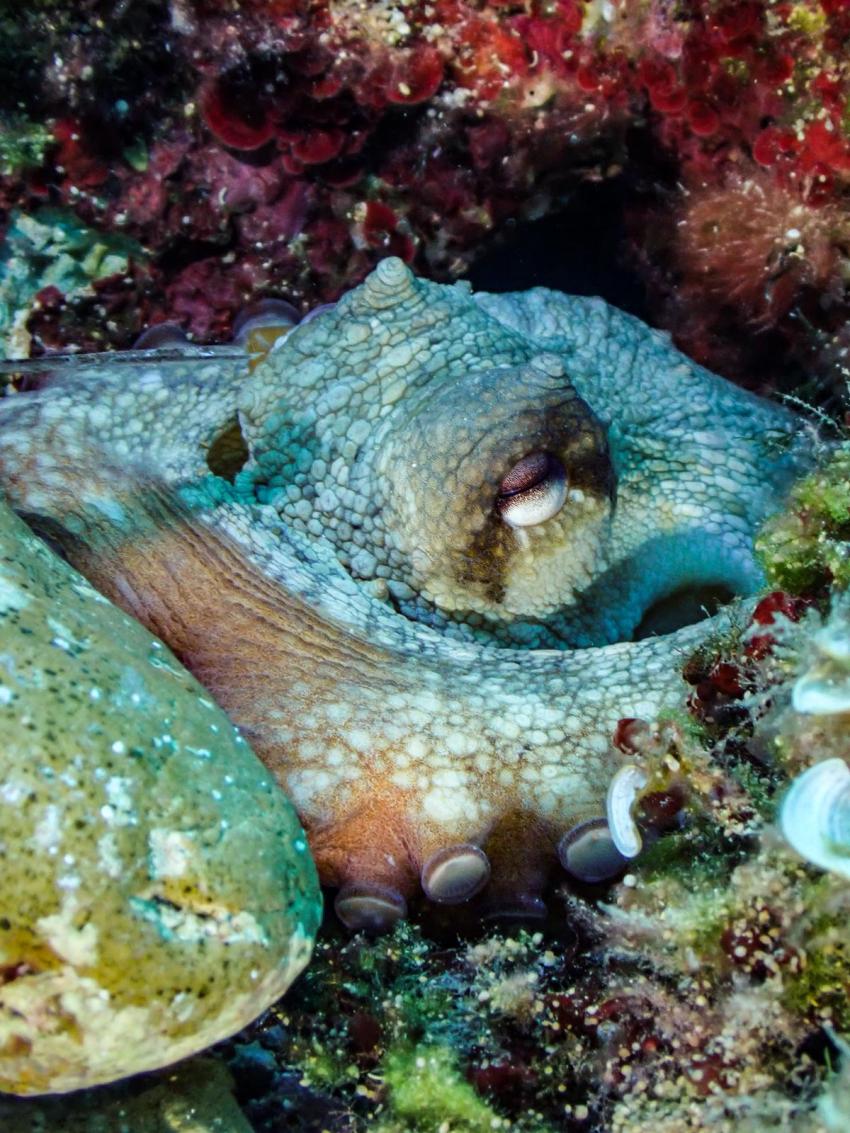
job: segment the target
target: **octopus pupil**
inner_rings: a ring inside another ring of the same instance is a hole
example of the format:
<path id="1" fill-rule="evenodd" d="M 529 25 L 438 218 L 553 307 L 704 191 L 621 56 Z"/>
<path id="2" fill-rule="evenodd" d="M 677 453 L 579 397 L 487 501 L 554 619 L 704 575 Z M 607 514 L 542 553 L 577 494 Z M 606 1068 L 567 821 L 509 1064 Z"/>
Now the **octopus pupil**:
<path id="1" fill-rule="evenodd" d="M 499 499 L 504 500 L 529 491 L 542 483 L 549 477 L 556 466 L 556 459 L 547 453 L 535 453 L 524 458 L 517 463 L 504 478 L 500 485 L 498 495 Z"/>

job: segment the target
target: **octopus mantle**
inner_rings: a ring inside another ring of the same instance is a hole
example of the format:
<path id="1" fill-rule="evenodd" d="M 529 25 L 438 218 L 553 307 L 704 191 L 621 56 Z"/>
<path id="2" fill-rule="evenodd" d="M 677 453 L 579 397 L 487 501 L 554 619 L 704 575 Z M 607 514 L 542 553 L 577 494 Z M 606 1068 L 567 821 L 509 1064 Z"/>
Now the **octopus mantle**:
<path id="1" fill-rule="evenodd" d="M 611 740 L 621 717 L 653 718 L 684 703 L 681 661 L 717 627 L 717 617 L 660 634 L 658 612 L 707 595 L 747 595 L 761 583 L 752 552 L 753 531 L 804 463 L 798 419 L 688 362 L 663 336 L 601 302 L 543 290 L 493 296 L 415 279 L 399 260 L 388 259 L 336 305 L 295 327 L 253 327 L 244 347 L 220 352 L 151 350 L 86 361 L 52 375 L 45 388 L 0 402 L 0 480 L 17 510 L 55 543 L 95 585 L 164 640 L 223 706 L 296 804 L 323 882 L 338 887 L 337 910 L 350 927 L 381 926 L 401 916 L 420 883 L 431 900 L 457 903 L 478 894 L 492 912 L 534 912 L 555 856 L 578 877 L 593 881 L 623 867 L 605 822 L 607 792 L 624 759 Z"/>

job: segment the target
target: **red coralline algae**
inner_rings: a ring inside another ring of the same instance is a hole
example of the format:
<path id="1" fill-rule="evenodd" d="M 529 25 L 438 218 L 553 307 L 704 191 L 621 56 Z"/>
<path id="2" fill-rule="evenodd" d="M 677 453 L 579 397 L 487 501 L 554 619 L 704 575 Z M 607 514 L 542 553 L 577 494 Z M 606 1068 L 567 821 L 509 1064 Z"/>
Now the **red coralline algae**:
<path id="1" fill-rule="evenodd" d="M 423 46 L 395 59 L 386 89 L 387 102 L 410 105 L 427 101 L 437 93 L 443 78 L 443 62 L 438 52 L 433 47 Z"/>
<path id="2" fill-rule="evenodd" d="M 199 92 L 198 101 L 204 123 L 216 138 L 226 146 L 239 150 L 247 151 L 259 149 L 275 136 L 274 126 L 268 117 L 257 92 L 251 89 L 245 90 L 244 85 L 228 84 L 225 76 L 224 80 L 214 81 L 204 85 Z"/>
<path id="3" fill-rule="evenodd" d="M 376 201 L 370 201 L 366 207 L 361 228 L 364 243 L 371 248 L 381 249 L 385 254 L 398 256 L 409 263 L 413 260 L 415 252 L 415 244 L 409 236 L 399 231 L 398 219 L 392 209 Z"/>
<path id="4" fill-rule="evenodd" d="M 109 175 L 108 165 L 90 144 L 86 129 L 82 122 L 68 117 L 55 121 L 53 128 L 53 134 L 56 141 L 56 147 L 53 157 L 54 167 L 59 174 L 64 174 L 67 181 L 79 190 L 91 188 L 102 185 Z"/>
<path id="5" fill-rule="evenodd" d="M 798 303 L 806 290 L 840 299 L 847 261 L 845 251 L 850 235 L 850 215 L 830 201 L 813 207 L 802 185 L 784 185 L 759 170 L 745 178 L 730 175 L 721 186 L 703 186 L 686 193 L 678 219 L 677 263 L 680 289 L 720 305 L 734 304 L 754 328 L 775 324 Z"/>
<path id="6" fill-rule="evenodd" d="M 241 278 L 232 298 L 272 291 L 304 307 L 333 298 L 353 283 L 382 255 L 393 251 L 437 279 L 460 274 L 504 222 L 551 212 L 577 184 L 625 171 L 644 187 L 629 216 L 632 251 L 645 268 L 655 313 L 699 359 L 734 373 L 751 370 L 751 336 L 728 332 L 747 328 L 778 335 L 791 352 L 808 350 L 805 325 L 828 337 L 847 318 L 847 196 L 850 183 L 850 4 L 842 0 L 803 0 L 797 3 L 647 0 L 644 4 L 587 5 L 574 0 L 412 0 L 408 3 L 312 0 L 251 0 L 231 9 L 202 0 L 179 0 L 155 39 L 178 83 L 147 84 L 110 106 L 85 96 L 84 76 L 92 70 L 107 89 L 109 60 L 86 56 L 86 16 L 74 41 L 74 67 L 45 62 L 45 113 L 54 99 L 54 147 L 44 168 L 0 179 L 0 203 L 26 209 L 46 194 L 94 227 L 124 231 L 152 253 L 145 300 L 157 320 L 173 318 L 175 300 L 189 333 L 205 338 L 225 322 L 220 288 L 212 311 L 204 313 L 194 265 L 213 261 Z"/>
<path id="7" fill-rule="evenodd" d="M 646 89 L 656 136 L 675 161 L 676 188 L 662 198 L 661 208 L 652 200 L 634 237 L 656 295 L 659 316 L 672 327 L 680 345 L 704 362 L 736 375 L 758 372 L 757 352 L 769 367 L 780 340 L 741 334 L 742 329 L 779 335 L 786 351 L 805 357 L 812 345 L 796 314 L 804 312 L 807 326 L 818 325 L 827 333 L 847 318 L 848 225 L 846 196 L 850 182 L 850 74 L 846 62 L 850 21 L 847 3 L 769 4 L 754 0 L 743 4 L 694 3 L 679 23 L 681 40 L 671 53 L 645 38 L 637 72 Z"/>
<path id="8" fill-rule="evenodd" d="M 778 618 L 784 618 L 796 623 L 813 603 L 812 599 L 789 594 L 783 591 L 772 591 L 759 601 L 752 615 L 751 624 L 754 629 L 761 627 L 758 631 L 748 634 L 745 649 L 746 656 L 754 660 L 760 660 L 767 656 L 776 644 L 776 640 L 770 630 L 775 624 Z"/>
<path id="9" fill-rule="evenodd" d="M 252 293 L 252 280 L 248 271 L 236 265 L 223 263 L 217 258 L 210 257 L 190 264 L 177 274 L 166 289 L 166 302 L 174 321 L 191 326 L 199 338 L 221 340 L 231 333 L 233 311 L 245 307 Z"/>

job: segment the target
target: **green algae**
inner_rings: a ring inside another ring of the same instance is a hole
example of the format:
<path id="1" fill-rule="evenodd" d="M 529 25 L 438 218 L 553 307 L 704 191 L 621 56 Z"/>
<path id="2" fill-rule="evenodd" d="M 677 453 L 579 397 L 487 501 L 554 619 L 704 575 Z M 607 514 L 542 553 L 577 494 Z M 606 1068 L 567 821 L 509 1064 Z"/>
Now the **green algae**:
<path id="1" fill-rule="evenodd" d="M 656 965 L 684 969 L 693 957 L 713 967 L 723 963 L 720 942 L 729 921 L 733 905 L 729 885 L 734 862 L 727 861 L 714 845 L 699 845 L 689 834 L 668 836 L 646 852 L 646 859 L 635 863 L 634 871 L 639 880 L 639 892 L 632 905 L 632 913 L 639 907 L 651 920 L 657 933 Z"/>
<path id="2" fill-rule="evenodd" d="M 816 6 L 805 3 L 798 3 L 791 6 L 788 16 L 788 26 L 813 37 L 822 35 L 827 23 L 827 18 L 824 11 L 820 6 Z"/>
<path id="3" fill-rule="evenodd" d="M 825 927 L 823 936 L 810 943 L 806 951 L 806 963 L 802 971 L 788 980 L 785 996 L 785 1001 L 789 1009 L 802 1015 L 827 1020 L 842 1032 L 850 1032 L 850 942 L 840 937 L 838 928 L 830 921 Z"/>
<path id="4" fill-rule="evenodd" d="M 0 116 L 0 175 L 11 176 L 39 166 L 43 161 L 47 148 L 53 140 L 52 131 L 46 126 L 21 116 L 6 117 Z"/>
<path id="5" fill-rule="evenodd" d="M 511 1123 L 496 1113 L 462 1076 L 456 1054 L 449 1047 L 424 1045 L 407 1048 L 401 1047 L 390 1052 L 383 1061 L 381 1068 L 384 1081 L 389 1091 L 388 1107 L 391 1114 L 376 1126 L 383 1133 L 407 1133 L 416 1130 L 426 1133 L 436 1129 L 451 1133 L 487 1133 L 508 1127 Z"/>
<path id="6" fill-rule="evenodd" d="M 317 1094 L 352 1115 L 354 1127 L 390 1133 L 424 1133 L 443 1128 L 454 1133 L 511 1128 L 518 1133 L 550 1133 L 559 1127 L 552 1114 L 561 1114 L 570 1098 L 582 1105 L 584 1093 L 571 1069 L 572 1045 L 546 1043 L 555 1020 L 544 1022 L 543 988 L 566 971 L 540 933 L 493 934 L 473 943 L 441 943 L 425 935 L 419 927 L 405 922 L 384 938 L 320 939 L 313 963 L 288 999 L 248 1034 L 268 1049 L 268 1036 L 284 1025 L 283 1040 L 275 1039 L 275 1056 L 314 1101 Z M 547 1052 L 526 1082 L 527 1069 L 517 1061 L 517 1043 L 544 1046 Z M 260 1133 L 276 1128 L 273 1113 L 265 1123 L 249 1108 L 248 1113 Z M 246 1048 L 238 1044 L 232 1066 L 234 1072 Z M 337 1128 L 329 1119 L 325 1128 Z"/>
<path id="7" fill-rule="evenodd" d="M 799 904 L 811 883 L 806 871 L 786 857 L 775 859 L 761 850 L 725 883 L 688 894 L 673 875 L 649 888 L 641 878 L 616 890 L 616 907 L 568 897 L 562 910 L 583 937 L 578 951 L 550 933 L 485 934 L 473 942 L 441 942 L 406 924 L 386 938 L 322 941 L 314 965 L 282 1008 L 275 1010 L 249 1034 L 295 1076 L 306 1094 L 293 1096 L 288 1128 L 405 1133 L 472 1133 L 507 1128 L 519 1133 L 665 1133 L 768 1128 L 797 1133 L 824 1133 L 816 1115 L 821 1099 L 830 1097 L 826 1067 L 799 1053 L 800 1043 L 816 1029 L 809 1004 L 801 1016 L 786 990 L 794 985 Z M 249 1106 L 246 1111 L 257 1133 L 272 1133 L 280 1111 Z M 329 1107 L 320 1123 L 313 1122 L 318 1101 Z M 313 1059 L 319 1042 L 319 1073 Z M 759 926 L 765 939 L 752 939 Z"/>
<path id="8" fill-rule="evenodd" d="M 831 584 L 841 589 L 850 587 L 850 443 L 846 442 L 825 459 L 817 470 L 804 478 L 793 488 L 784 511 L 768 520 L 756 540 L 756 550 L 770 585 L 796 594 L 821 592 Z"/>
<path id="9" fill-rule="evenodd" d="M 850 915 L 850 886 L 841 878 L 819 873 L 813 880 L 807 881 L 802 902 L 805 910 L 799 928 L 800 945 L 804 953 L 804 962 L 785 979 L 784 1000 L 789 1010 L 803 1017 L 827 1023 L 838 1032 L 850 1033 L 850 940 L 847 935 L 847 920 Z"/>
<path id="10" fill-rule="evenodd" d="M 711 829 L 708 820 L 702 820 L 681 833 L 671 833 L 647 848 L 634 863 L 632 868 L 648 885 L 673 876 L 686 889 L 693 892 L 712 890 L 725 886 L 736 864 L 745 857 L 746 850 L 739 844 L 721 840 L 717 831 Z"/>
<path id="11" fill-rule="evenodd" d="M 770 823 L 774 821 L 778 812 L 779 800 L 777 788 L 782 780 L 776 771 L 769 772 L 750 763 L 738 761 L 730 765 L 730 774 L 743 790 L 763 823 Z"/>
<path id="12" fill-rule="evenodd" d="M 144 172 L 148 169 L 150 157 L 149 148 L 144 138 L 138 137 L 122 150 L 122 155 L 127 164 L 136 172 Z"/>

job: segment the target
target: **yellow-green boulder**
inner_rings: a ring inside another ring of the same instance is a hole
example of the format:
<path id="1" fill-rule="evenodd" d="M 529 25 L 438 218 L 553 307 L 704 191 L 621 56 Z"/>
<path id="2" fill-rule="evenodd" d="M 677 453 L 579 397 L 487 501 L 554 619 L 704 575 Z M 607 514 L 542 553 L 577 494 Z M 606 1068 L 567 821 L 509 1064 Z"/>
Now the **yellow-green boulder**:
<path id="1" fill-rule="evenodd" d="M 307 961 L 320 916 L 319 887 L 304 835 L 289 801 L 222 712 L 161 643 L 96 592 L 0 502 L 0 1090 L 21 1094 L 74 1090 L 172 1063 L 240 1029 L 282 994 Z"/>

